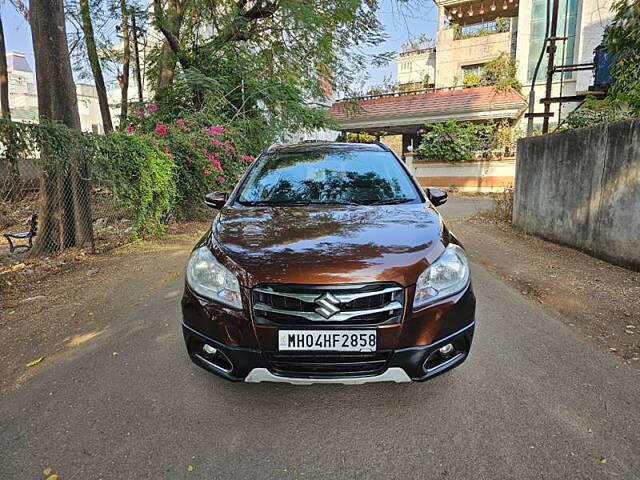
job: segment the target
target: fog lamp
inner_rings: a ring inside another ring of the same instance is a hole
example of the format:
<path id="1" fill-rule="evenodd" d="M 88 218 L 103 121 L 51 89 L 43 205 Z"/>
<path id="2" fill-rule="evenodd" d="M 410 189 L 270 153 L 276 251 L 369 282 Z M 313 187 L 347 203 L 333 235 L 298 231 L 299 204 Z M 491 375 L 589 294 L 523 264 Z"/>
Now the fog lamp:
<path id="1" fill-rule="evenodd" d="M 439 349 L 440 354 L 445 355 L 445 356 L 448 355 L 453 352 L 454 348 L 453 344 L 449 343 Z"/>

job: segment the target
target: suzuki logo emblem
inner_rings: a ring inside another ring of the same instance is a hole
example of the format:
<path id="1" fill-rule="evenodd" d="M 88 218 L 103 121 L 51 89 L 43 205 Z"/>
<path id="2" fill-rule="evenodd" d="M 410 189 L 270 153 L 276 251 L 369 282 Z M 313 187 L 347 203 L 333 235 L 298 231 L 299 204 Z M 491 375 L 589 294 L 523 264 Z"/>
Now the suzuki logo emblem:
<path id="1" fill-rule="evenodd" d="M 341 302 L 335 296 L 328 292 L 326 292 L 314 301 L 320 307 L 315 309 L 315 312 L 328 319 L 332 316 L 341 311 L 337 306 Z"/>

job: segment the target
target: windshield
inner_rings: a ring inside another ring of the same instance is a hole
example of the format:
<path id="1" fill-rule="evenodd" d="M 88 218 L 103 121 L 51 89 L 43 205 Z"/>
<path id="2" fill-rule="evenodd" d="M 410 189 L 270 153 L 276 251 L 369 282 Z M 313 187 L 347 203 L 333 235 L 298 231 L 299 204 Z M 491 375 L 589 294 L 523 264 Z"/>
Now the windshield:
<path id="1" fill-rule="evenodd" d="M 276 153 L 264 155 L 251 171 L 238 197 L 239 202 L 246 205 L 267 204 L 370 204 L 422 202 L 413 183 L 396 158 L 387 151 L 360 151 L 336 151 Z"/>

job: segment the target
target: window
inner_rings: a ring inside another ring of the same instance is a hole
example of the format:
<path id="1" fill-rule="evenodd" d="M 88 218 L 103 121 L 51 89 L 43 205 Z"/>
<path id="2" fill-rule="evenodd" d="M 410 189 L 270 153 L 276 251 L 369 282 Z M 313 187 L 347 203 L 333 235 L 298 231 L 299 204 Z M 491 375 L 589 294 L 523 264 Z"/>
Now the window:
<path id="1" fill-rule="evenodd" d="M 558 16 L 557 32 L 559 37 L 567 36 L 569 40 L 557 42 L 556 64 L 573 64 L 576 36 L 577 14 L 580 0 L 568 0 L 560 2 Z M 546 0 L 532 0 L 531 23 L 531 29 L 527 80 L 532 82 L 534 70 L 544 44 L 544 36 L 546 24 Z M 545 53 L 538 74 L 537 81 L 541 81 L 544 77 L 549 56 Z M 573 72 L 565 72 L 563 79 L 573 79 Z M 557 73 L 554 78 L 559 81 L 561 73 Z"/>
<path id="2" fill-rule="evenodd" d="M 264 155 L 253 168 L 243 186 L 238 201 L 245 204 L 331 203 L 357 203 L 362 204 L 399 199 L 417 202 L 421 201 L 419 194 L 405 171 L 393 154 L 385 151 L 357 150 L 340 151 L 332 150 L 311 150 L 302 152 L 283 152 Z"/>
<path id="3" fill-rule="evenodd" d="M 468 74 L 473 74 L 481 76 L 484 74 L 484 63 L 480 63 L 482 64 L 477 64 L 462 66 L 462 71 L 463 77 Z"/>

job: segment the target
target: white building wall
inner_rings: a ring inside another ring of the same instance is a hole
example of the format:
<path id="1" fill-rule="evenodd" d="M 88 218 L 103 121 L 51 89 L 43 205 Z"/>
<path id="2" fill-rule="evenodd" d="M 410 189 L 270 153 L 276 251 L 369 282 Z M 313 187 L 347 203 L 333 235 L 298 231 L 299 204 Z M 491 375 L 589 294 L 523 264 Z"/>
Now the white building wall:
<path id="1" fill-rule="evenodd" d="M 579 12 L 578 23 L 578 30 L 580 33 L 576 47 L 577 56 L 576 63 L 588 63 L 593 61 L 593 52 L 596 47 L 602 43 L 603 36 L 605 28 L 613 19 L 613 13 L 611 10 L 612 0 L 583 0 L 581 12 Z M 576 74 L 577 82 L 576 87 L 577 91 L 585 91 L 593 82 L 593 73 L 589 71 L 581 71 Z"/>

